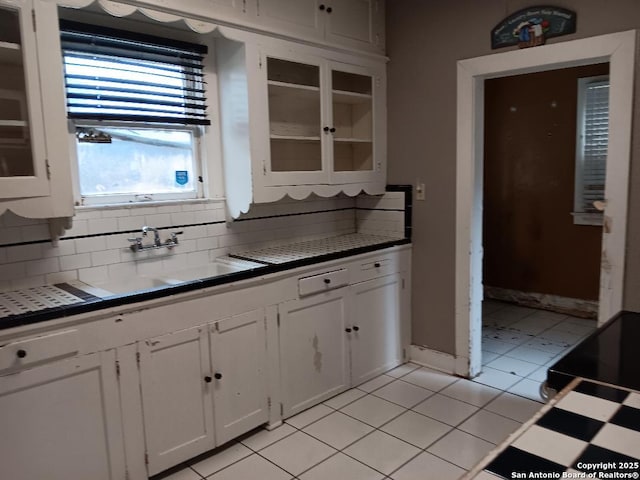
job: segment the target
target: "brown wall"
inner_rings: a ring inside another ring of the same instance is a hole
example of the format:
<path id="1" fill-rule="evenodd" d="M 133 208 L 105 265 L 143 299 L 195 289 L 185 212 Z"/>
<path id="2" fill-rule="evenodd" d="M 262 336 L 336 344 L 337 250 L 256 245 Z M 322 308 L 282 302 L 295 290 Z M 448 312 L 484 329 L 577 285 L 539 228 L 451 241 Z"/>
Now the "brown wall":
<path id="1" fill-rule="evenodd" d="M 575 159 L 578 78 L 608 74 L 608 63 L 489 80 L 485 82 L 484 220 L 484 266 L 483 283 L 487 286 L 589 300 L 598 300 L 602 227 L 577 225 L 573 221 Z"/>
<path id="2" fill-rule="evenodd" d="M 387 0 L 387 52 L 390 58 L 388 69 L 388 133 L 389 183 L 415 183 L 419 177 L 425 184 L 427 201 L 414 201 L 413 238 L 414 245 L 412 313 L 413 343 L 448 353 L 454 353 L 455 337 L 454 305 L 455 297 L 455 277 L 456 97 L 456 64 L 458 60 L 494 53 L 490 47 L 490 30 L 502 19 L 513 12 L 540 2 L 519 0 Z M 554 0 L 555 5 L 578 11 L 577 32 L 568 36 L 551 39 L 550 43 L 640 28 L 640 0 Z M 627 258 L 624 299 L 625 308 L 640 311 L 640 234 L 640 95 L 636 95 L 634 113 Z M 640 59 L 636 58 L 636 92 L 640 83 Z"/>

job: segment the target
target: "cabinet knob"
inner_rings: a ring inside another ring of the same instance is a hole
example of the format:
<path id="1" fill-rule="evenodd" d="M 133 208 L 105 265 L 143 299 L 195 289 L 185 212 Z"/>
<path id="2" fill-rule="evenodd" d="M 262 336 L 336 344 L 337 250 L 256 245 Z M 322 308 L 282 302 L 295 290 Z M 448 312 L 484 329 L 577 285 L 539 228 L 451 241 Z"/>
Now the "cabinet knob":
<path id="1" fill-rule="evenodd" d="M 214 377 L 217 381 L 218 380 L 222 379 L 222 374 L 218 372 L 217 371 L 214 375 Z"/>
<path id="2" fill-rule="evenodd" d="M 327 7 L 326 10 L 327 13 L 331 13 L 332 11 L 332 7 Z"/>
<path id="3" fill-rule="evenodd" d="M 324 4 L 320 4 L 319 6 L 319 10 L 324 11 L 326 7 L 325 6 Z"/>
<path id="4" fill-rule="evenodd" d="M 344 332 L 351 333 L 352 329 L 347 327 L 345 330 L 346 331 Z"/>
<path id="5" fill-rule="evenodd" d="M 374 262 L 374 267 L 377 268 L 378 268 L 382 265 L 378 262 L 376 262 L 375 264 Z"/>
<path id="6" fill-rule="evenodd" d="M 359 332 L 359 328 L 358 326 L 354 326 L 353 329 L 353 330 L 357 332 L 358 330 Z"/>
<path id="7" fill-rule="evenodd" d="M 27 354 L 26 350 L 22 349 L 21 349 L 17 351 L 16 354 L 18 358 L 24 358 L 28 355 Z"/>
<path id="8" fill-rule="evenodd" d="M 331 283 L 331 279 L 327 278 L 325 278 L 324 281 L 324 283 L 328 285 L 329 284 Z"/>
<path id="9" fill-rule="evenodd" d="M 323 129 L 324 132 L 329 132 L 330 128 L 327 126 L 326 125 Z"/>
<path id="10" fill-rule="evenodd" d="M 333 127 L 328 130 L 332 133 L 333 133 L 337 130 Z"/>
<path id="11" fill-rule="evenodd" d="M 212 381 L 212 377 L 210 376 L 206 376 L 205 375 L 204 380 L 207 383 L 211 383 Z"/>

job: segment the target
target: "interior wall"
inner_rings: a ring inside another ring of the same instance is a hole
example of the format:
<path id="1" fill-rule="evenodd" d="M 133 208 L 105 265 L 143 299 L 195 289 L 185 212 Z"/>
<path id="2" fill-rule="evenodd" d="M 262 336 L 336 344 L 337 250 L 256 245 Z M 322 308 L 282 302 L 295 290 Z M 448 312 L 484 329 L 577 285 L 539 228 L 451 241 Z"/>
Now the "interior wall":
<path id="1" fill-rule="evenodd" d="M 415 183 L 418 179 L 425 183 L 426 201 L 415 201 L 413 209 L 413 252 L 412 343 L 451 354 L 455 351 L 455 295 L 456 101 L 457 60 L 517 49 L 510 47 L 492 51 L 490 47 L 490 30 L 509 14 L 538 2 L 519 0 L 429 0 L 394 0 L 387 2 L 387 52 L 390 59 L 388 70 L 388 133 L 389 183 Z M 640 3 L 636 0 L 558 0 L 554 4 L 577 12 L 577 32 L 571 35 L 550 39 L 551 43 L 640 28 Z M 625 274 L 624 305 L 626 309 L 640 311 L 640 277 L 640 263 L 632 260 L 640 257 L 640 99 L 635 95 L 634 106 L 627 255 Z M 636 91 L 640 90 L 640 59 L 636 57 Z"/>
<path id="2" fill-rule="evenodd" d="M 602 230 L 602 226 L 576 225 L 573 220 L 575 167 L 578 78 L 609 74 L 608 63 L 486 80 L 485 85 L 484 199 L 483 212 L 483 282 L 486 286 L 586 300 L 598 300 Z"/>

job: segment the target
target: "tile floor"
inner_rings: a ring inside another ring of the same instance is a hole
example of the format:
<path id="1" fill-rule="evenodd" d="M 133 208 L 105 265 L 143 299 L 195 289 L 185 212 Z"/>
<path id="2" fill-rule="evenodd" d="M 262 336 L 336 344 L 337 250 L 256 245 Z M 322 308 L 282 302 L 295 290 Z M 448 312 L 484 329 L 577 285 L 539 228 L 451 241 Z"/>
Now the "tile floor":
<path id="1" fill-rule="evenodd" d="M 595 328 L 595 322 L 486 300 L 483 306 L 483 373 L 472 381 L 456 377 L 408 363 L 295 416 L 286 420 L 285 424 L 271 431 L 259 429 L 228 445 L 158 478 L 166 480 L 288 480 L 390 480 L 458 479 L 541 407 L 538 389 L 549 365 Z"/>

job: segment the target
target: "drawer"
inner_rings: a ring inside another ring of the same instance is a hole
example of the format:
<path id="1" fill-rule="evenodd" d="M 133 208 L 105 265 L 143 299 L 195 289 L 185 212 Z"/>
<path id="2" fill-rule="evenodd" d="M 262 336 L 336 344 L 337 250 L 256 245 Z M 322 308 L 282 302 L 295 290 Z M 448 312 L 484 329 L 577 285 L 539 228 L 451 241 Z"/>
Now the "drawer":
<path id="1" fill-rule="evenodd" d="M 355 265 L 353 277 L 353 283 L 356 283 L 395 273 L 397 273 L 399 268 L 399 260 L 397 255 L 388 255 L 377 258 L 368 259 Z"/>
<path id="2" fill-rule="evenodd" d="M 315 275 L 304 277 L 298 279 L 298 290 L 300 296 L 304 296 L 337 288 L 347 285 L 349 277 L 347 269 L 344 268 Z"/>
<path id="3" fill-rule="evenodd" d="M 0 373 L 6 370 L 15 370 L 35 364 L 67 356 L 75 355 L 78 351 L 78 334 L 77 330 L 73 329 L 37 337 L 15 341 L 0 346 Z"/>

